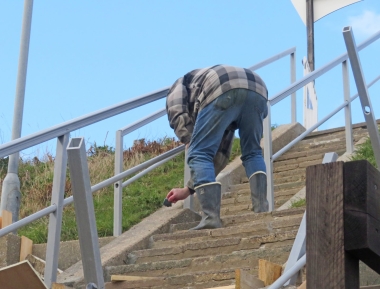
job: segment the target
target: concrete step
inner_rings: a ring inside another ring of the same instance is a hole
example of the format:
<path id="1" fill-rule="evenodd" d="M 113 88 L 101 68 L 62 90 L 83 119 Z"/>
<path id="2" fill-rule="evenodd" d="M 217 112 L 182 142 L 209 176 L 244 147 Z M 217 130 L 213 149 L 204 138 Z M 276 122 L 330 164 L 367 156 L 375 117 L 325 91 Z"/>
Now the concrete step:
<path id="1" fill-rule="evenodd" d="M 276 217 L 272 220 L 258 220 L 218 229 L 207 229 L 195 231 L 179 231 L 172 233 L 161 234 L 152 236 L 150 239 L 149 249 L 180 246 L 188 243 L 200 241 L 206 241 L 231 237 L 249 237 L 259 235 L 264 235 L 274 233 L 279 233 L 298 229 L 303 215 L 301 212 L 301 214 L 288 216 Z"/>
<path id="2" fill-rule="evenodd" d="M 264 213 L 258 213 L 250 212 L 243 214 L 239 215 L 223 216 L 221 217 L 222 223 L 224 228 L 229 227 L 260 220 L 263 221 L 267 221 L 276 218 L 287 216 L 303 214 L 304 212 L 304 208 L 294 208 L 281 211 L 276 211 Z M 198 221 L 192 222 L 175 224 L 171 225 L 170 230 L 170 234 L 178 231 L 187 230 L 194 227 L 200 222 Z"/>
<path id="3" fill-rule="evenodd" d="M 289 239 L 282 241 L 280 246 L 279 242 L 275 242 L 276 246 L 271 245 L 275 243 L 267 243 L 259 248 L 258 249 L 242 250 L 236 251 L 229 254 L 223 254 L 211 256 L 205 256 L 193 258 L 188 258 L 177 260 L 151 262 L 136 264 L 106 267 L 105 271 L 106 279 L 109 280 L 112 274 L 122 275 L 145 276 L 153 277 L 160 276 L 160 277 L 194 273 L 201 272 L 231 270 L 244 267 L 248 267 L 254 270 L 258 270 L 258 260 L 263 259 L 270 260 L 275 263 L 282 264 L 287 260 L 294 240 L 289 237 Z"/>
<path id="4" fill-rule="evenodd" d="M 229 254 L 237 251 L 254 249 L 258 249 L 266 244 L 273 243 L 271 247 L 276 247 L 276 244 L 282 246 L 284 241 L 289 240 L 294 240 L 298 231 L 294 231 L 281 233 L 274 233 L 266 235 L 247 237 L 230 237 L 205 241 L 196 241 L 178 246 L 174 247 L 166 247 L 142 250 L 129 253 L 127 259 L 127 264 L 138 264 L 161 261 L 176 260 L 187 258 L 194 258 L 204 256 L 219 255 L 221 251 L 224 254 Z"/>
<path id="5" fill-rule="evenodd" d="M 225 270 L 187 273 L 179 275 L 168 276 L 162 277 L 153 277 L 149 280 L 128 281 L 120 284 L 120 288 L 131 289 L 137 288 L 140 289 L 142 288 L 157 289 L 167 288 L 172 289 L 197 289 L 212 288 L 231 285 L 235 285 L 235 269 L 229 269 Z M 249 267 L 242 268 L 249 271 Z"/>

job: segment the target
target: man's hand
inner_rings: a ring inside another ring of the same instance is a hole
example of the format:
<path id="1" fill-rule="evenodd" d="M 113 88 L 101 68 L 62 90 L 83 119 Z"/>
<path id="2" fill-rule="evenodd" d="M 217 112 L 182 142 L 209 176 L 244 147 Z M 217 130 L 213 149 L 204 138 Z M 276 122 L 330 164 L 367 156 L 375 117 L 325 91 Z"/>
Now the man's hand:
<path id="1" fill-rule="evenodd" d="M 188 187 L 183 187 L 185 188 L 174 188 L 170 191 L 166 197 L 171 203 L 176 203 L 177 201 L 186 199 L 190 194 L 190 191 Z"/>

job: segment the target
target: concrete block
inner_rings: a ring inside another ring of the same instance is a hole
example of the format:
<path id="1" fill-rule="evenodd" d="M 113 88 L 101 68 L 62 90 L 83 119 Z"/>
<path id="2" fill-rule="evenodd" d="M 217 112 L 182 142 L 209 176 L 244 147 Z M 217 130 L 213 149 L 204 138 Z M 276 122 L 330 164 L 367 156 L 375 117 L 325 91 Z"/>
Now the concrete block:
<path id="1" fill-rule="evenodd" d="M 272 153 L 274 154 L 276 153 L 290 142 L 296 138 L 301 134 L 306 131 L 305 127 L 304 127 L 299 123 L 290 123 L 292 124 L 287 124 L 278 126 L 275 130 L 272 131 Z M 261 142 L 261 147 L 263 147 L 263 139 Z"/>
<path id="2" fill-rule="evenodd" d="M 65 270 L 74 264 L 81 260 L 81 256 L 79 244 L 79 240 L 74 240 L 72 241 L 66 241 L 60 243 L 60 248 L 58 264 L 58 269 Z M 32 254 L 35 256 L 43 260 L 46 260 L 46 250 L 47 244 L 33 244 Z M 110 242 L 116 238 L 114 237 L 105 237 L 103 238 L 99 238 L 99 247 L 102 247 Z"/>
<path id="3" fill-rule="evenodd" d="M 21 238 L 18 236 L 11 233 L 7 235 L 0 238 L 0 268 L 15 264 L 19 262 L 20 254 Z"/>

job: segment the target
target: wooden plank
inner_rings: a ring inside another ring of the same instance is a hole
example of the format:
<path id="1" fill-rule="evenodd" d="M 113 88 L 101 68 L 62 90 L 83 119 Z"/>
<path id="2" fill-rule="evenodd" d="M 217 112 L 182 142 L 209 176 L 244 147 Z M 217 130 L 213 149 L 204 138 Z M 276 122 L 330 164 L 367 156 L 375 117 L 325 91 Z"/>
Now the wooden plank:
<path id="1" fill-rule="evenodd" d="M 280 277 L 282 272 L 282 266 L 268 261 L 263 259 L 259 259 L 259 279 L 264 282 L 265 287 L 266 286 L 270 285 Z"/>
<path id="2" fill-rule="evenodd" d="M 163 277 L 152 277 L 148 279 L 133 280 L 129 281 L 111 282 L 109 282 L 105 283 L 105 289 L 127 289 L 138 288 L 153 287 L 153 286 L 165 288 L 167 286 L 167 282 L 165 278 Z"/>
<path id="3" fill-rule="evenodd" d="M 0 269 L 1 288 L 14 289 L 26 288 L 41 289 L 48 289 L 28 261 L 23 261 Z"/>
<path id="4" fill-rule="evenodd" d="M 235 289 L 235 285 L 229 285 L 227 286 L 218 287 L 214 287 L 206 288 L 207 289 Z"/>
<path id="5" fill-rule="evenodd" d="M 155 277 L 137 276 L 136 276 L 118 275 L 111 275 L 111 282 L 128 281 L 145 280 L 152 280 L 157 278 Z"/>
<path id="6" fill-rule="evenodd" d="M 256 289 L 264 287 L 264 282 L 254 276 L 250 274 L 246 270 L 240 269 L 236 269 L 235 272 L 235 280 L 236 284 L 234 288 L 239 289 Z"/>
<path id="7" fill-rule="evenodd" d="M 308 283 L 308 289 L 318 289 L 322 288 L 337 289 L 355 289 L 359 288 L 359 260 L 344 251 L 344 235 L 343 190 L 344 192 L 343 178 L 344 162 L 335 162 L 307 167 L 306 172 L 306 201 L 307 241 L 306 239 L 307 262 L 306 279 Z"/>
<path id="8" fill-rule="evenodd" d="M 30 239 L 24 236 L 21 236 L 21 240 L 20 255 L 20 261 L 21 261 L 25 260 L 27 256 L 32 254 L 33 241 Z"/>
<path id="9" fill-rule="evenodd" d="M 2 229 L 2 217 L 0 215 L 0 229 Z"/>
<path id="10" fill-rule="evenodd" d="M 12 224 L 12 213 L 10 211 L 4 210 L 2 212 L 2 228 L 4 228 L 9 225 Z"/>
<path id="11" fill-rule="evenodd" d="M 344 236 L 345 240 L 345 250 L 352 254 L 362 261 L 379 274 L 380 274 L 380 244 L 378 241 L 378 231 L 380 227 L 380 196 L 378 188 L 380 188 L 380 172 L 368 162 L 364 160 L 345 163 L 344 168 L 344 178 L 345 182 L 344 187 L 344 206 L 345 232 Z"/>

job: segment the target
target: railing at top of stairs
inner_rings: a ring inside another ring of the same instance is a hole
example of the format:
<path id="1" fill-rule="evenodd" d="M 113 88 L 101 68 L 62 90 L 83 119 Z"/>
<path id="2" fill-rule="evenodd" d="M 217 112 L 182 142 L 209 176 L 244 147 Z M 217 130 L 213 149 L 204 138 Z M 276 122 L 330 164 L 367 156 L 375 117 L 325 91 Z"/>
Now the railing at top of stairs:
<path id="1" fill-rule="evenodd" d="M 52 139 L 57 138 L 57 143 L 55 156 L 54 171 L 51 205 L 12 224 L 0 230 L 0 237 L 10 233 L 45 216 L 49 215 L 49 220 L 48 239 L 46 253 L 46 263 L 44 275 L 44 282 L 49 287 L 56 281 L 58 264 L 58 258 L 63 207 L 70 204 L 74 201 L 73 197 L 64 198 L 64 191 L 68 153 L 70 142 L 70 132 L 78 129 L 101 121 L 122 113 L 166 97 L 169 87 L 161 89 L 80 117 L 71 120 L 33 134 L 0 145 L 0 158 L 4 157 L 39 144 Z M 118 236 L 121 232 L 121 193 L 117 194 L 116 189 L 119 193 L 123 187 L 136 180 L 151 170 L 176 156 L 184 150 L 184 146 L 182 145 L 143 163 L 125 171 L 116 169 L 115 176 L 94 185 L 87 189 L 93 193 L 109 185 L 114 185 L 115 189 L 115 198 L 114 211 L 115 215 L 114 234 Z M 161 110 L 118 131 L 118 142 L 116 143 L 117 149 L 115 154 L 118 158 L 116 161 L 119 168 L 122 156 L 122 137 L 128 133 L 164 115 L 165 111 Z M 254 70 L 258 69 L 274 62 L 290 54 L 291 60 L 290 70 L 291 74 L 291 81 L 295 82 L 295 57 L 296 49 L 293 47 L 248 68 Z M 291 119 L 295 119 L 295 92 L 293 95 L 292 110 L 294 114 Z M 139 173 L 122 184 L 122 179 L 135 173 Z M 93 247 L 92 253 L 97 254 Z M 95 271 L 99 275 L 98 267 Z M 103 279 L 99 277 L 97 281 Z M 90 219 L 95 216 L 89 216 Z M 87 272 L 93 272 L 92 269 Z"/>

